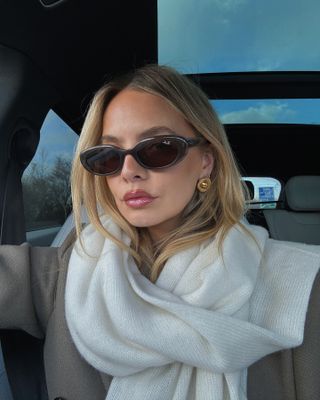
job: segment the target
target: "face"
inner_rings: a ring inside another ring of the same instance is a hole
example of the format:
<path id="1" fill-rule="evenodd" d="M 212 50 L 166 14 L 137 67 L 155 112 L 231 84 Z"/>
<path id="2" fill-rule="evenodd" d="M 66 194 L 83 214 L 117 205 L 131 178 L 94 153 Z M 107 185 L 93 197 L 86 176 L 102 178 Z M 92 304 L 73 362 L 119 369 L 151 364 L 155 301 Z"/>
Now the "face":
<path id="1" fill-rule="evenodd" d="M 203 177 L 208 177 L 212 171 L 213 163 L 212 153 L 200 146 L 188 148 L 187 154 L 180 162 L 170 167 L 159 170 L 147 169 L 138 164 L 132 155 L 126 155 L 122 170 L 116 174 L 106 177 L 108 185 L 118 208 L 123 217 L 132 225 L 136 227 L 144 227 L 148 229 L 153 240 L 158 240 L 181 224 L 181 215 L 183 210 L 190 201 L 195 191 L 198 180 Z M 104 114 L 103 123 L 102 143 L 114 145 L 124 149 L 131 149 L 140 141 L 146 138 L 164 135 L 178 135 L 187 138 L 196 138 L 194 131 L 184 118 L 163 99 L 154 95 L 130 89 L 125 89 L 116 96 L 110 103 Z"/>

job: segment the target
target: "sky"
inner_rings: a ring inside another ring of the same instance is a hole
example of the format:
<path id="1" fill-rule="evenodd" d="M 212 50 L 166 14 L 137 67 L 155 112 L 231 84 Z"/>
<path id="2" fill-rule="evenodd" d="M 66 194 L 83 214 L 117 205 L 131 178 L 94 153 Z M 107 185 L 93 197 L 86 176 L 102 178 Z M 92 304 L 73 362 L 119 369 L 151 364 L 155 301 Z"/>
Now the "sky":
<path id="1" fill-rule="evenodd" d="M 46 146 L 49 147 L 48 157 L 51 160 L 55 159 L 58 155 L 71 158 L 75 149 L 76 144 L 78 139 L 78 135 L 56 114 L 51 110 L 48 114 L 41 129 L 40 136 L 40 142 L 45 142 Z M 63 144 L 65 150 L 61 152 L 61 144 Z"/>
<path id="2" fill-rule="evenodd" d="M 320 0 L 158 0 L 158 39 L 159 63 L 171 65 L 181 72 L 188 73 L 282 70 L 320 70 L 319 38 L 320 34 Z M 279 99 L 277 100 L 220 100 L 211 101 L 223 123 L 277 122 L 284 123 L 320 123 L 320 99 Z M 58 155 L 72 156 L 78 136 L 52 111 L 50 110 L 41 130 L 41 139 L 34 161 L 41 162 L 45 153 L 45 162 L 50 166 Z"/>
<path id="3" fill-rule="evenodd" d="M 74 151 L 78 140 L 78 135 L 56 114 L 51 109 L 46 117 L 44 122 L 40 131 L 40 141 L 35 155 L 32 161 L 33 162 L 44 164 L 47 168 L 51 168 L 57 156 L 61 156 L 69 159 L 73 158 Z M 25 175 L 31 170 L 31 163 L 26 170 Z"/>
<path id="4" fill-rule="evenodd" d="M 220 118 L 223 123 L 293 123 L 320 124 L 320 99 L 287 99 L 265 100 L 217 100 L 211 101 L 211 103 L 217 112 Z"/>
<path id="5" fill-rule="evenodd" d="M 184 73 L 253 71 L 320 70 L 319 38 L 320 34 L 320 0 L 315 0 L 158 0 L 158 25 L 159 63 L 170 65 Z M 236 122 L 320 123 L 320 100 L 294 100 L 272 100 L 256 101 L 228 100 L 212 102 L 223 122 L 230 123 Z"/>
<path id="6" fill-rule="evenodd" d="M 319 25 L 320 5 L 320 0 L 158 0 L 159 62 L 171 65 L 185 73 L 240 71 L 293 70 L 319 70 L 320 62 L 318 49 L 319 45 L 320 23 Z"/>

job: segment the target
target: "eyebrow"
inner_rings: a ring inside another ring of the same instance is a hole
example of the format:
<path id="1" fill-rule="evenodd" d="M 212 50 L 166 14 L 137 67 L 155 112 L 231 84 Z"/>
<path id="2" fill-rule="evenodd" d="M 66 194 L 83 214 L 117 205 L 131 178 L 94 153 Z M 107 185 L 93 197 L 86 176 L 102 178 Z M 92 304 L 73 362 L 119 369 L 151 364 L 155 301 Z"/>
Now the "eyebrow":
<path id="1" fill-rule="evenodd" d="M 147 138 L 151 136 L 163 134 L 176 135 L 176 134 L 171 128 L 164 126 L 155 126 L 143 131 L 139 134 L 138 135 L 138 141 L 143 140 L 141 139 Z M 114 143 L 118 144 L 121 143 L 121 139 L 115 136 L 108 134 L 104 135 L 103 134 L 100 140 L 100 143 L 108 142 L 109 143 Z"/>

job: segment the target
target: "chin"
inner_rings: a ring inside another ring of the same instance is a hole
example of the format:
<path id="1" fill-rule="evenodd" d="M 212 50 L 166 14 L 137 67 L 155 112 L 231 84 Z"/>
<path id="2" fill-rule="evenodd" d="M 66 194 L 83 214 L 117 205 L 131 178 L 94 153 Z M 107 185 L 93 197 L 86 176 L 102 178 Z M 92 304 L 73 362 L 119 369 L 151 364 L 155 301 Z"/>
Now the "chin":
<path id="1" fill-rule="evenodd" d="M 154 221 L 148 218 L 144 218 L 140 215 L 141 216 L 133 216 L 127 215 L 123 213 L 122 215 L 125 220 L 131 225 L 137 228 L 147 228 L 157 224 L 159 222 L 155 221 Z"/>
<path id="2" fill-rule="evenodd" d="M 129 224 L 137 228 L 149 228 L 157 224 L 155 223 L 144 221 L 133 219 L 135 220 L 126 219 Z"/>

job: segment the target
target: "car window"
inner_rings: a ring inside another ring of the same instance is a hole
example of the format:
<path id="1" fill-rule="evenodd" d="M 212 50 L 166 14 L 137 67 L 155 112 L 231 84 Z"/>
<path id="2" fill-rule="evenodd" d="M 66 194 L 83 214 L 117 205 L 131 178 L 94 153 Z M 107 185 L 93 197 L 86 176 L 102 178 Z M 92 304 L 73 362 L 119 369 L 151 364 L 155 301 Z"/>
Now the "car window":
<path id="1" fill-rule="evenodd" d="M 40 132 L 40 141 L 35 155 L 32 161 L 24 173 L 22 178 L 26 227 L 26 231 L 33 231 L 41 229 L 48 229 L 62 225 L 70 212 L 71 206 L 70 185 L 69 181 L 74 150 L 79 136 L 67 125 L 53 111 L 49 111 Z"/>
<path id="2" fill-rule="evenodd" d="M 270 99 L 256 100 L 212 100 L 211 103 L 217 112 L 222 122 L 227 124 L 240 123 L 276 123 L 311 124 L 320 124 L 320 99 Z"/>
<path id="3" fill-rule="evenodd" d="M 247 208 L 253 209 L 257 209 L 276 208 L 277 204 L 280 200 L 280 196 L 282 188 L 281 182 L 277 179 L 270 177 L 242 177 L 247 186 L 249 190 L 250 194 L 250 200 Z"/>
<path id="4" fill-rule="evenodd" d="M 316 0 L 295 1 L 289 0 L 269 0 L 265 1 L 247 0 L 217 0 L 207 1 L 187 0 L 160 0 L 158 4 L 158 55 L 159 63 L 171 65 L 184 73 L 234 72 L 239 71 L 303 71 L 320 70 L 320 59 L 316 51 L 320 32 L 319 16 L 320 10 L 320 2 Z"/>

